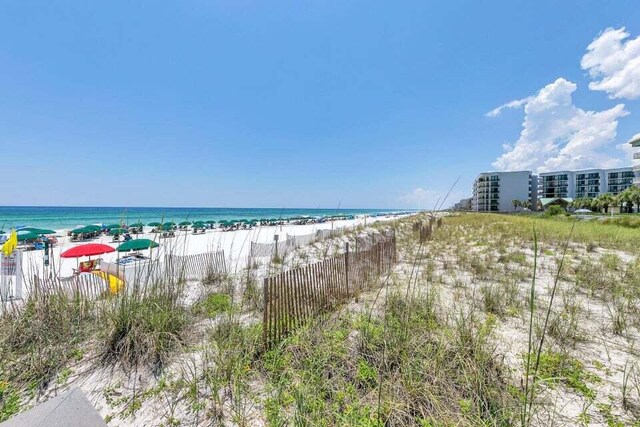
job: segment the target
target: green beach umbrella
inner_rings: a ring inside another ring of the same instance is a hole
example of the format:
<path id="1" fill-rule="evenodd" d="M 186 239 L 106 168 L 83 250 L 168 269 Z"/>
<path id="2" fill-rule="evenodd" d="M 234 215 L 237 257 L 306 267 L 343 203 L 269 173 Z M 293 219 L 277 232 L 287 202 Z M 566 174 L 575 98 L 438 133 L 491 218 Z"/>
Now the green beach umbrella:
<path id="1" fill-rule="evenodd" d="M 71 232 L 72 234 L 89 233 L 97 231 L 93 229 L 85 226 L 86 227 L 82 227 L 72 230 Z"/>
<path id="2" fill-rule="evenodd" d="M 19 234 L 17 236 L 17 240 L 20 241 L 34 240 L 39 238 L 40 236 L 40 234 L 32 232 L 27 233 Z"/>
<path id="3" fill-rule="evenodd" d="M 102 227 L 97 225 L 85 225 L 87 226 L 83 227 L 85 229 L 91 231 L 89 232 L 94 232 L 101 231 L 102 229 Z"/>
<path id="4" fill-rule="evenodd" d="M 162 223 L 158 222 L 151 222 L 146 225 L 153 227 L 158 227 L 162 225 Z"/>
<path id="5" fill-rule="evenodd" d="M 193 226 L 197 226 L 200 227 L 204 226 L 205 223 L 201 221 L 195 221 L 193 224 Z"/>
<path id="6" fill-rule="evenodd" d="M 111 228 L 109 234 L 113 236 L 117 235 L 121 235 L 127 233 L 127 230 L 123 228 L 113 228 L 112 230 Z"/>
<path id="7" fill-rule="evenodd" d="M 42 229 L 31 227 L 27 227 L 16 231 L 19 234 L 25 232 L 29 233 L 44 234 L 54 234 L 57 232 L 56 231 L 48 229 Z"/>
<path id="8" fill-rule="evenodd" d="M 106 226 L 107 229 L 124 228 L 128 227 L 125 225 L 127 224 L 111 224 Z"/>
<path id="9" fill-rule="evenodd" d="M 178 224 L 181 226 L 187 226 L 193 224 L 189 221 L 183 221 Z"/>
<path id="10" fill-rule="evenodd" d="M 133 224 L 128 225 L 130 226 L 128 227 L 141 228 L 139 227 L 144 227 L 144 224 L 140 222 L 137 222 Z"/>
<path id="11" fill-rule="evenodd" d="M 143 250 L 151 248 L 159 247 L 159 244 L 149 239 L 134 239 L 123 243 L 115 249 L 119 252 L 123 252 Z"/>
<path id="12" fill-rule="evenodd" d="M 167 222 L 163 223 L 163 226 L 172 226 L 172 227 L 176 225 L 176 223 L 174 222 Z"/>
<path id="13" fill-rule="evenodd" d="M 207 224 L 213 224 L 217 222 L 218 221 L 212 220 L 205 220 L 207 221 L 203 221 Z"/>

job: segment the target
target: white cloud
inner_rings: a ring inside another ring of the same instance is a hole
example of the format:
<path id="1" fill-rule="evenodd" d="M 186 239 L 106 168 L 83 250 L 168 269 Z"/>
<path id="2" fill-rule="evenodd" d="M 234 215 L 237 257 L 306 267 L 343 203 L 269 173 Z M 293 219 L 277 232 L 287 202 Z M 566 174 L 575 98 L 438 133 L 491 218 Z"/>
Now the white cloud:
<path id="1" fill-rule="evenodd" d="M 529 97 L 521 99 L 511 101 L 493 109 L 485 114 L 488 117 L 495 117 L 499 116 L 504 109 L 512 109 L 519 108 L 523 106 L 532 99 Z"/>
<path id="2" fill-rule="evenodd" d="M 602 111 L 585 111 L 573 105 L 572 95 L 576 88 L 575 84 L 562 77 L 541 89 L 536 95 L 525 98 L 524 107 L 525 118 L 519 139 L 513 144 L 504 145 L 505 152 L 492 165 L 499 170 L 532 170 L 538 172 L 562 169 L 601 168 L 615 167 L 623 164 L 619 157 L 614 155 L 612 144 L 617 132 L 618 119 L 628 114 L 621 103 L 610 109 Z"/>
<path id="3" fill-rule="evenodd" d="M 620 98 L 633 99 L 640 98 L 640 36 L 633 39 L 626 40 L 630 35 L 623 27 L 619 29 L 608 28 L 597 37 L 587 48 L 587 52 L 581 60 L 581 67 L 589 72 L 590 77 L 594 80 L 589 85 L 589 89 L 596 91 L 604 91 L 612 98 Z"/>

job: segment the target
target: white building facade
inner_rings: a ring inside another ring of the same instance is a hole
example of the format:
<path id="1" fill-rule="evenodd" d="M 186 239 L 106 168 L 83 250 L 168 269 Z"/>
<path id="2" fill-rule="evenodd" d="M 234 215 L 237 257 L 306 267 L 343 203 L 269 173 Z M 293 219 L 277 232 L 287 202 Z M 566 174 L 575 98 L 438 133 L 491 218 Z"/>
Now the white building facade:
<path id="1" fill-rule="evenodd" d="M 640 150 L 637 149 L 640 147 L 640 133 L 627 142 L 636 150 L 633 155 L 633 159 L 634 167 L 633 167 L 635 175 L 634 179 L 634 183 L 636 186 L 640 186 Z"/>
<path id="2" fill-rule="evenodd" d="M 514 210 L 513 200 L 518 200 L 522 202 L 529 201 L 533 209 L 537 204 L 537 176 L 528 171 L 517 171 L 513 172 L 490 172 L 482 173 L 474 180 L 472 201 L 471 208 L 474 211 L 489 212 L 509 212 Z"/>
<path id="3" fill-rule="evenodd" d="M 567 198 L 593 198 L 606 193 L 616 195 L 633 185 L 634 171 L 632 167 L 623 167 L 625 168 L 605 169 L 592 169 L 576 171 L 562 171 L 542 173 L 539 175 L 538 194 L 538 198 L 554 198 L 558 197 Z"/>

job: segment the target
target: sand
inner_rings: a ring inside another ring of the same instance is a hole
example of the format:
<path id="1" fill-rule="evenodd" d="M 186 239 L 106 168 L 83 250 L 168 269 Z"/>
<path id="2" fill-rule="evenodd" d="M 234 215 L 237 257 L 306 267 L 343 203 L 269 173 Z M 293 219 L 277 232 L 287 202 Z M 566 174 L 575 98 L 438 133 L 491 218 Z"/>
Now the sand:
<path id="1" fill-rule="evenodd" d="M 185 255 L 199 254 L 219 250 L 224 250 L 227 263 L 233 273 L 245 267 L 250 248 L 250 242 L 273 243 L 276 233 L 281 241 L 286 239 L 286 235 L 304 235 L 334 228 L 351 227 L 382 221 L 397 219 L 399 216 L 390 216 L 367 218 L 361 217 L 350 220 L 341 220 L 317 224 L 270 226 L 259 226 L 249 230 L 222 231 L 218 229 L 208 230 L 203 234 L 194 235 L 191 230 L 177 230 L 174 237 L 162 239 L 158 233 L 146 233 L 140 234 L 136 237 L 151 239 L 159 243 L 160 247 L 152 250 L 151 256 L 155 257 L 169 251 L 174 254 Z M 122 242 L 114 242 L 112 236 L 102 235 L 98 238 L 80 242 L 73 242 L 66 235 L 68 230 L 57 230 L 58 244 L 53 248 L 51 256 L 51 265 L 49 271 L 60 277 L 71 276 L 79 261 L 86 261 L 88 257 L 67 259 L 61 258 L 59 254 L 70 248 L 87 243 L 102 243 L 116 247 Z M 26 272 L 42 272 L 44 268 L 44 250 L 23 252 L 23 269 L 26 274 L 34 274 Z M 100 258 L 108 262 L 115 262 L 120 254 L 114 252 L 91 258 Z M 143 251 L 148 256 L 150 251 Z M 144 229 L 149 230 L 150 226 Z"/>

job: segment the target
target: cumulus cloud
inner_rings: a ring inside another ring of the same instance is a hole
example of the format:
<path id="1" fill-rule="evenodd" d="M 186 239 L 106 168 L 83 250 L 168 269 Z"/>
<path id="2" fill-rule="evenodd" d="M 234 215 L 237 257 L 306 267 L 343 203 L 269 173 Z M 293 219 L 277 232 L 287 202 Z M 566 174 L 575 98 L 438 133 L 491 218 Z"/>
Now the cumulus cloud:
<path id="1" fill-rule="evenodd" d="M 628 114 L 623 104 L 619 104 L 610 109 L 602 111 L 585 111 L 573 105 L 572 95 L 576 88 L 576 84 L 561 77 L 554 82 L 544 87 L 536 95 L 523 99 L 525 119 L 519 139 L 515 143 L 504 145 L 504 153 L 492 164 L 497 170 L 532 170 L 538 172 L 562 169 L 605 168 L 621 166 L 623 163 L 618 156 L 612 155 L 612 143 L 616 136 L 618 119 Z"/>
<path id="2" fill-rule="evenodd" d="M 504 109 L 513 109 L 520 108 L 530 101 L 531 97 L 511 101 L 493 109 L 485 114 L 488 117 L 495 117 L 499 116 Z"/>
<path id="3" fill-rule="evenodd" d="M 633 39 L 628 39 L 630 35 L 623 27 L 619 29 L 608 28 L 599 35 L 587 48 L 587 52 L 581 60 L 581 67 L 588 72 L 593 81 L 589 85 L 590 89 L 596 91 L 605 91 L 611 99 L 618 98 L 635 99 L 640 97 L 640 36 Z"/>

